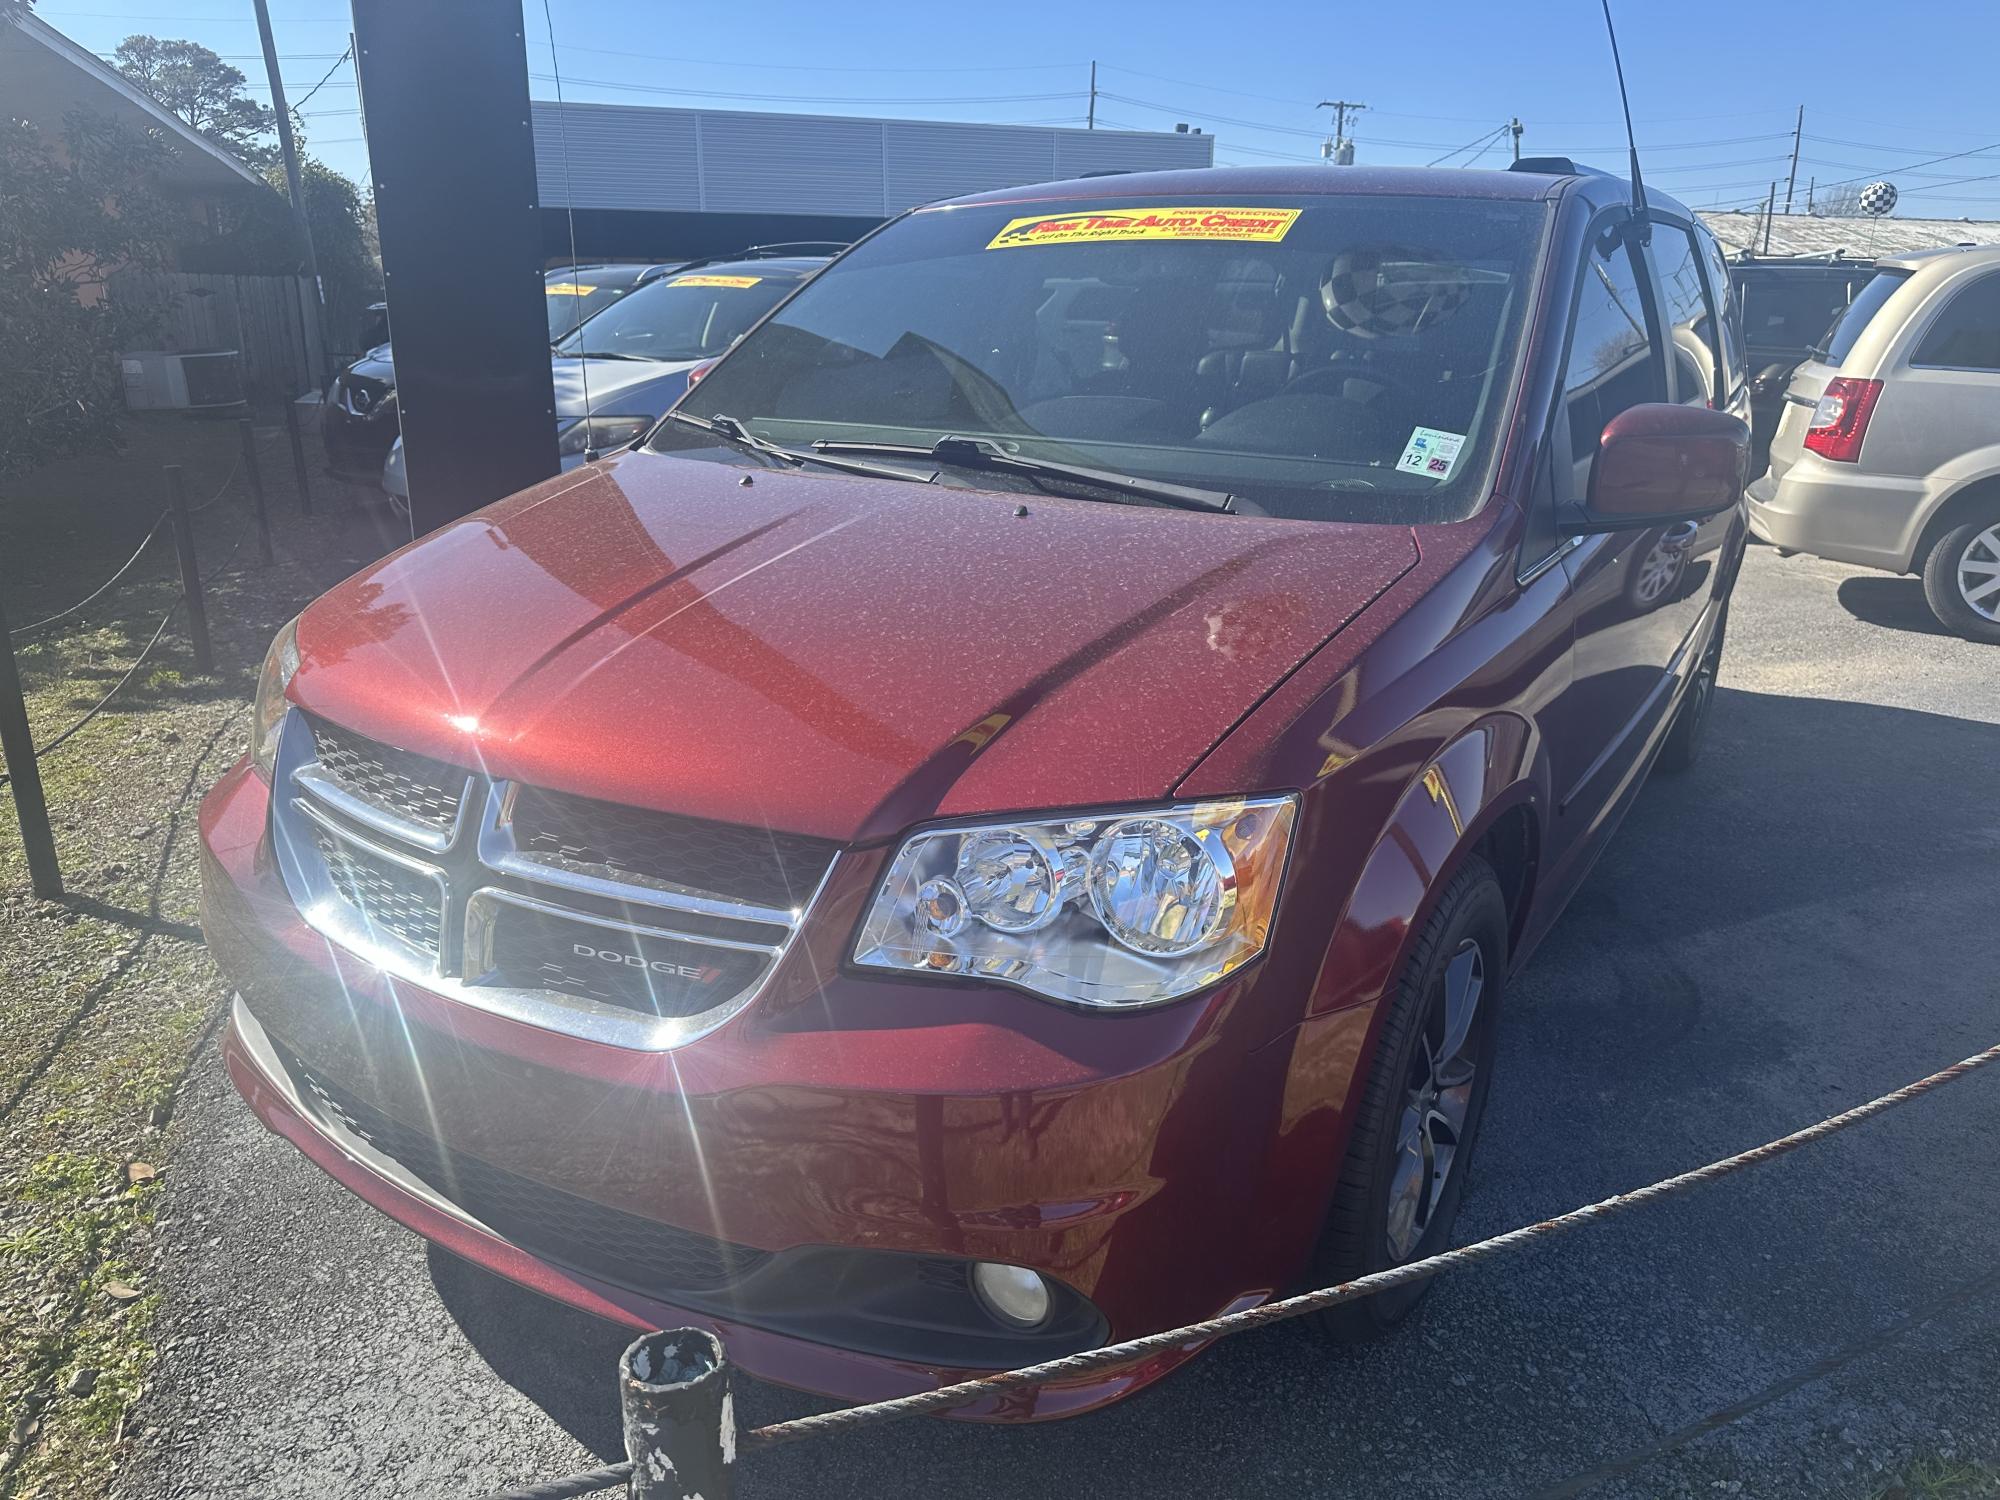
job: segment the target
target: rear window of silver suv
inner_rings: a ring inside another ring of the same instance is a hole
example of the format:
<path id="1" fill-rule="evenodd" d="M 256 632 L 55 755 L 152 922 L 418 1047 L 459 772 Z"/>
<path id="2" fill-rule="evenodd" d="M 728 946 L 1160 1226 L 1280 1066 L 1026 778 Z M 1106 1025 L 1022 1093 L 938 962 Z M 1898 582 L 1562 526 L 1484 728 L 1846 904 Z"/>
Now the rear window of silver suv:
<path id="1" fill-rule="evenodd" d="M 1835 322 L 1821 346 L 1824 362 L 1836 366 L 1842 364 L 1874 316 L 1912 273 L 1907 270 L 1880 270 L 1863 288 Z"/>

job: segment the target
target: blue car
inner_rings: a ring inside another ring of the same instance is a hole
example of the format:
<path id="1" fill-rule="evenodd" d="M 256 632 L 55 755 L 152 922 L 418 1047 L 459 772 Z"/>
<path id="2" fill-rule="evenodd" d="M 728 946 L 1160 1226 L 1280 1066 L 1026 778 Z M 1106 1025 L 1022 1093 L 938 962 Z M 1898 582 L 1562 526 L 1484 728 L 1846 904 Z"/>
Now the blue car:
<path id="1" fill-rule="evenodd" d="M 643 434 L 686 390 L 690 370 L 716 357 L 831 258 L 825 254 L 786 253 L 807 247 L 759 247 L 732 259 L 693 263 L 625 294 L 554 343 L 553 373 L 560 464 L 566 471 L 594 454 L 621 447 Z M 401 505 L 409 498 L 400 436 L 383 463 L 381 486 Z M 387 348 L 371 356 L 386 362 Z"/>

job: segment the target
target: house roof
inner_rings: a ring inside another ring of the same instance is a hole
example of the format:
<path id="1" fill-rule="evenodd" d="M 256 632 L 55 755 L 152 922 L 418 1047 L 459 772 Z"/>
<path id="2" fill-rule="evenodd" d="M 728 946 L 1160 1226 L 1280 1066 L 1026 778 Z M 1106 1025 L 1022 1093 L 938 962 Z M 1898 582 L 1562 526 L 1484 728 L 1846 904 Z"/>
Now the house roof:
<path id="1" fill-rule="evenodd" d="M 0 13 L 0 100 L 7 115 L 28 121 L 50 138 L 60 137 L 67 112 L 79 108 L 89 109 L 135 129 L 165 131 L 180 148 L 177 162 L 165 175 L 166 185 L 184 190 L 216 189 L 252 184 L 269 189 L 262 178 L 231 153 L 200 135 L 111 67 L 23 8 Z"/>
<path id="2" fill-rule="evenodd" d="M 1760 213 L 1704 212 L 1699 215 L 1731 257 L 1747 254 L 1777 256 L 1828 255 L 1841 251 L 1849 258 L 1866 259 L 1968 243 L 2000 243 L 2000 220 L 1841 217 L 1778 214 L 1771 216 L 1768 249 L 1765 242 L 1765 217 Z"/>

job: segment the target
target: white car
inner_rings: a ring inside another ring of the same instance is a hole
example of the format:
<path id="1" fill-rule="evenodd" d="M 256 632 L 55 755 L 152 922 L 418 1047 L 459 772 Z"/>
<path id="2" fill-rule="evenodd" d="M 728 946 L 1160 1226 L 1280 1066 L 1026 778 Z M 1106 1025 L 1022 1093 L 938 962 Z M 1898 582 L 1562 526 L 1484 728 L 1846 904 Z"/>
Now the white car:
<path id="1" fill-rule="evenodd" d="M 1748 488 L 1751 530 L 1778 548 L 1921 577 L 1928 603 L 1940 623 L 1968 639 L 2000 644 L 2000 245 L 1937 250 L 1883 260 L 1819 349 L 1792 375 L 1771 453 L 1770 471 Z"/>

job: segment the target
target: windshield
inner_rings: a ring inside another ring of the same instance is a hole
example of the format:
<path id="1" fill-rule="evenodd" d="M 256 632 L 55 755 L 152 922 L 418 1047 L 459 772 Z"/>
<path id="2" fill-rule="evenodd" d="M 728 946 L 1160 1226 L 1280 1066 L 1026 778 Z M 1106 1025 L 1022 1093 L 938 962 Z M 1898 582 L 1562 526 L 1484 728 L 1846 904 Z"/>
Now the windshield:
<path id="1" fill-rule="evenodd" d="M 1861 290 L 1841 315 L 1837 317 L 1819 347 L 1824 351 L 1825 362 L 1836 366 L 1843 363 L 1872 318 L 1912 273 L 1904 270 L 1886 270 L 1877 273 Z"/>
<path id="2" fill-rule="evenodd" d="M 637 276 L 635 269 L 581 268 L 573 272 L 567 269 L 552 273 L 546 278 L 545 291 L 549 339 L 552 344 L 631 291 Z"/>
<path id="3" fill-rule="evenodd" d="M 666 361 L 699 360 L 719 354 L 797 285 L 795 277 L 744 272 L 692 272 L 656 281 L 633 292 L 581 326 L 557 345 L 557 352 L 571 356 L 620 358 L 627 357 Z"/>
<path id="4" fill-rule="evenodd" d="M 704 418 L 724 413 L 775 443 L 875 442 L 929 447 L 947 435 L 989 439 L 1021 458 L 1080 465 L 1232 493 L 1241 511 L 1317 519 L 1438 519 L 1471 512 L 1499 428 L 1545 213 L 1542 205 L 1478 200 L 1344 195 L 1282 199 L 1243 197 L 1193 207 L 1122 199 L 1026 214 L 1021 204 L 919 211 L 855 248 L 785 306 L 693 388 L 680 409 Z M 670 424 L 653 441 L 660 450 L 699 446 L 702 435 Z"/>

